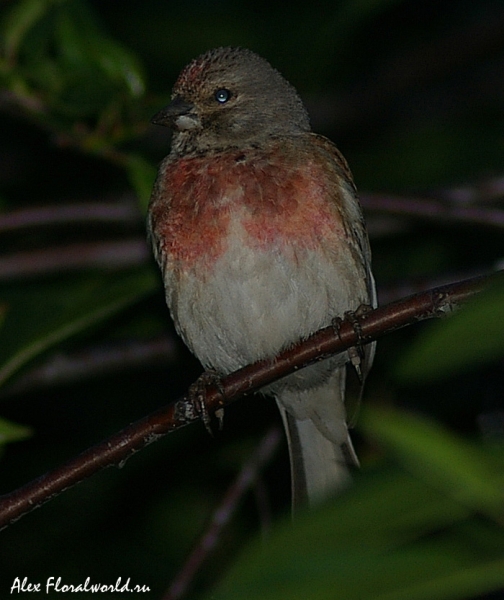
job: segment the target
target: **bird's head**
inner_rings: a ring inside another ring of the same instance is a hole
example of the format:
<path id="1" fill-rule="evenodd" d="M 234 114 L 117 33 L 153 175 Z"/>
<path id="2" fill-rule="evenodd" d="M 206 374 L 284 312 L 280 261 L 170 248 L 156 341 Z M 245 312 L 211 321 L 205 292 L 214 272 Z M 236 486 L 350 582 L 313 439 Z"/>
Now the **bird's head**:
<path id="1" fill-rule="evenodd" d="M 154 116 L 153 123 L 171 127 L 174 132 L 172 150 L 176 152 L 200 151 L 262 144 L 265 140 L 284 135 L 293 135 L 310 130 L 309 119 L 303 104 L 295 89 L 266 61 L 251 51 L 240 48 L 219 48 L 210 51 L 195 59 L 184 68 L 174 85 L 171 103 Z"/>

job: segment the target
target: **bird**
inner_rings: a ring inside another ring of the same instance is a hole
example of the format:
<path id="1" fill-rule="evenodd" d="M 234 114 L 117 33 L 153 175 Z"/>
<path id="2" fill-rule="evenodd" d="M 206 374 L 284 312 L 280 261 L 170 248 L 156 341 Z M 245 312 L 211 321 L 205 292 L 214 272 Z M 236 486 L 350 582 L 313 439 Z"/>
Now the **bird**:
<path id="1" fill-rule="evenodd" d="M 152 123 L 172 128 L 171 151 L 161 163 L 149 203 L 147 229 L 164 284 L 166 300 L 178 334 L 206 369 L 223 376 L 258 360 L 271 359 L 281 351 L 360 308 L 377 306 L 368 237 L 350 168 L 332 141 L 312 131 L 306 108 L 294 87 L 266 60 L 251 50 L 238 47 L 220 47 L 201 54 L 182 70 L 173 87 L 170 103 L 153 117 Z M 352 353 L 346 352 L 294 372 L 260 391 L 274 397 L 281 413 L 289 449 L 293 510 L 318 505 L 348 487 L 351 467 L 359 464 L 348 430 L 345 403 L 346 370 Z M 362 356 L 359 369 L 363 383 L 374 357 L 374 344 L 357 349 Z"/>

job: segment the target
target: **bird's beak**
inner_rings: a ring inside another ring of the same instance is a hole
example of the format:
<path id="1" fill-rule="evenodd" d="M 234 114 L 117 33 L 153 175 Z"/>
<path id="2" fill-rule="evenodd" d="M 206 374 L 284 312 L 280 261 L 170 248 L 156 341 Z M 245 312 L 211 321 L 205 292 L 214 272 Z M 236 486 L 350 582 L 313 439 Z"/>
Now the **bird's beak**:
<path id="1" fill-rule="evenodd" d="M 198 121 L 197 117 L 193 111 L 194 105 L 183 98 L 182 96 L 176 95 L 172 100 L 169 105 L 164 108 L 152 117 L 151 122 L 155 124 L 169 127 L 173 127 L 177 129 L 190 129 L 196 127 Z"/>

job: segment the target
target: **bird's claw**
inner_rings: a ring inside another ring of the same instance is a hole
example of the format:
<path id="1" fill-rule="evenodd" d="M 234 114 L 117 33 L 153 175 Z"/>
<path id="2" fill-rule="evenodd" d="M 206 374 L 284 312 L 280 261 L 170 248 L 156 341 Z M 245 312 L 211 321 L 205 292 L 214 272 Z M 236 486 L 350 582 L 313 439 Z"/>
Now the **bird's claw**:
<path id="1" fill-rule="evenodd" d="M 362 359 L 362 351 L 361 347 L 357 347 L 353 346 L 348 349 L 348 355 L 350 359 L 350 362 L 356 373 L 360 383 L 363 384 L 363 376 L 361 367 Z"/>
<path id="2" fill-rule="evenodd" d="M 193 403 L 197 412 L 201 418 L 205 427 L 209 434 L 213 436 L 213 432 L 211 424 L 211 417 L 206 402 L 206 392 L 208 385 L 214 384 L 218 389 L 221 395 L 225 396 L 220 382 L 221 378 L 217 372 L 208 370 L 203 373 L 189 388 L 189 398 Z M 223 429 L 224 409 L 222 407 L 213 412 L 218 421 L 218 427 L 219 431 Z"/>
<path id="3" fill-rule="evenodd" d="M 361 304 L 355 311 L 347 311 L 344 315 L 344 319 L 337 317 L 333 319 L 332 324 L 337 334 L 339 335 L 339 331 L 344 320 L 350 323 L 358 339 L 357 345 L 350 347 L 347 352 L 350 362 L 356 373 L 360 383 L 363 383 L 362 360 L 364 356 L 364 351 L 362 347 L 362 342 L 364 338 L 358 317 L 359 317 L 373 309 L 368 305 Z"/>

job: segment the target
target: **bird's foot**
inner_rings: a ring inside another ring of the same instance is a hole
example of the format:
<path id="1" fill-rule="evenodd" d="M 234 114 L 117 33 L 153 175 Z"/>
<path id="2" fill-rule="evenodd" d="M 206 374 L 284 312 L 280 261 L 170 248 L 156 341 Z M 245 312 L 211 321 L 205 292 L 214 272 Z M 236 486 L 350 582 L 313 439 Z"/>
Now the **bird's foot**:
<path id="1" fill-rule="evenodd" d="M 203 422 L 206 429 L 211 436 L 214 433 L 212 428 L 211 417 L 207 406 L 206 399 L 207 390 L 210 385 L 216 386 L 221 396 L 225 396 L 221 383 L 221 376 L 216 371 L 210 370 L 206 370 L 189 388 L 188 393 L 189 399 L 195 407 Z M 224 409 L 222 407 L 215 410 L 214 415 L 217 419 L 219 432 L 223 427 Z"/>
<path id="2" fill-rule="evenodd" d="M 362 342 L 364 338 L 359 320 L 360 317 L 373 309 L 370 305 L 361 304 L 355 311 L 346 311 L 344 315 L 344 319 L 337 317 L 333 320 L 332 324 L 336 331 L 338 333 L 342 323 L 346 321 L 350 323 L 358 339 L 358 341 L 356 345 L 349 348 L 347 352 L 351 363 L 361 383 L 363 382 L 362 363 L 364 356 L 364 352 Z"/>

